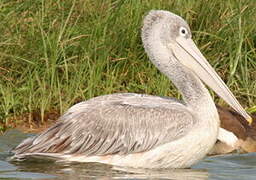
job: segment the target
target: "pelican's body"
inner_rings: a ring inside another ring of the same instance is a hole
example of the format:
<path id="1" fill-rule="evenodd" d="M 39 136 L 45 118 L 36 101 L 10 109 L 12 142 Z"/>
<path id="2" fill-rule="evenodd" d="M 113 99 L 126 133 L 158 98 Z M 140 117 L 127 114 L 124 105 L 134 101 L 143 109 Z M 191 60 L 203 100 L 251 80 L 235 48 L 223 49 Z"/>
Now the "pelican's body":
<path id="1" fill-rule="evenodd" d="M 142 38 L 145 49 L 151 60 L 159 70 L 169 77 L 176 86 L 182 93 L 184 102 L 168 98 L 154 96 L 129 93 L 100 96 L 75 105 L 68 110 L 59 120 L 57 124 L 35 137 L 27 139 L 14 149 L 14 158 L 25 158 L 31 156 L 46 156 L 59 158 L 65 160 L 87 162 L 98 162 L 121 166 L 148 168 L 186 168 L 197 162 L 205 156 L 211 149 L 215 143 L 218 135 L 219 127 L 219 117 L 214 103 L 210 95 L 200 79 L 204 80 L 215 91 L 235 109 L 241 114 L 248 119 L 249 117 L 235 99 L 232 94 L 206 61 L 203 56 L 193 43 L 191 39 L 191 35 L 188 25 L 183 19 L 178 16 L 166 11 L 151 11 L 145 18 L 142 31 Z"/>

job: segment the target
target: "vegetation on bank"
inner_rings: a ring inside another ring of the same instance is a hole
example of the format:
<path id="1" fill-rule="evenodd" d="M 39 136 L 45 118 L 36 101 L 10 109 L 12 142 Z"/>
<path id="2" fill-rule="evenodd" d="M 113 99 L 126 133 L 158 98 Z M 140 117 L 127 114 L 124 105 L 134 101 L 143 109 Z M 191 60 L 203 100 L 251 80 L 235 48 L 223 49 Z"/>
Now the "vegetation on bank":
<path id="1" fill-rule="evenodd" d="M 162 9 L 169 10 L 184 17 L 191 26 L 194 40 L 204 54 L 241 103 L 251 111 L 256 111 L 256 29 L 255 17 L 256 11 L 256 1 L 248 0 L 180 0 L 174 1 L 167 0 L 71 0 L 2 0 L 0 6 L 0 129 L 4 129 L 17 123 L 26 123 L 31 124 L 34 119 L 33 114 L 37 114 L 42 124 L 50 112 L 62 113 L 73 104 L 92 97 L 117 92 L 130 92 L 143 93 L 166 96 L 177 96 L 178 92 L 169 81 L 149 61 L 143 49 L 140 37 L 140 29 L 143 16 L 151 9 Z M 217 103 L 223 104 L 223 101 L 216 98 Z"/>

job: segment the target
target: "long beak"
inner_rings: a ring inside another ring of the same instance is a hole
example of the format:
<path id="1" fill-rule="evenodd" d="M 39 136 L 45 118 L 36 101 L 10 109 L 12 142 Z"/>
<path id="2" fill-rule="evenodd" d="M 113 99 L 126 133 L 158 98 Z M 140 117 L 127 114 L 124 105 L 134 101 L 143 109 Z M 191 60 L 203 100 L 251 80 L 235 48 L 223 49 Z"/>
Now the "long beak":
<path id="1" fill-rule="evenodd" d="M 200 51 L 194 43 L 192 39 L 187 39 L 182 37 L 178 37 L 175 44 L 170 44 L 174 54 L 179 61 L 188 68 L 192 70 L 200 79 L 212 89 L 223 99 L 234 109 L 244 117 L 249 123 L 250 124 L 252 123 L 252 119 L 246 112 L 242 107 L 229 89 L 207 61 Z"/>

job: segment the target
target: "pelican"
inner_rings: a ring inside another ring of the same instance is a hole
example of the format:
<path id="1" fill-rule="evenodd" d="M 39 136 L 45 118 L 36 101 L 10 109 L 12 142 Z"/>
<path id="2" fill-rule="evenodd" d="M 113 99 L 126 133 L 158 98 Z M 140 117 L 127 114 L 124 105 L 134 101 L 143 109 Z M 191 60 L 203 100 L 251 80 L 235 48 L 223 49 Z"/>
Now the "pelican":
<path id="1" fill-rule="evenodd" d="M 207 61 L 193 41 L 189 26 L 182 18 L 170 12 L 161 10 L 152 10 L 144 17 L 142 32 L 142 40 L 145 50 L 153 64 L 172 81 L 182 94 L 183 102 L 173 98 L 131 93 L 122 93 L 99 96 L 77 104 L 71 107 L 65 114 L 61 116 L 56 124 L 37 136 L 26 139 L 13 150 L 13 159 L 25 159 L 31 156 L 48 157 L 66 161 L 96 162 L 119 166 L 138 168 L 187 168 L 204 158 L 214 145 L 218 136 L 223 137 L 223 130 L 219 130 L 220 123 L 216 107 L 207 89 L 201 81 L 209 86 L 235 110 L 250 122 L 251 118 L 242 107 L 228 88 Z"/>

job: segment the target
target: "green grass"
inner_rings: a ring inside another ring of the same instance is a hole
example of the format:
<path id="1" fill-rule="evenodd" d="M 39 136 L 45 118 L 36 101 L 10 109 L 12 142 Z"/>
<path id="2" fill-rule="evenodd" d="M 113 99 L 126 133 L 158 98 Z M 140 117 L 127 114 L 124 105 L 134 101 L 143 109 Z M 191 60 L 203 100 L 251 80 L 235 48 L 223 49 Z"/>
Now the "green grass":
<path id="1" fill-rule="evenodd" d="M 179 0 L 175 1 L 155 0 L 136 1 L 132 0 L 72 0 L 37 0 L 17 1 L 1 0 L 0 5 L 0 120 L 1 124 L 8 126 L 10 117 L 25 113 L 40 112 L 42 122 L 46 111 L 53 109 L 58 110 L 62 113 L 69 107 L 78 102 L 95 96 L 118 92 L 133 92 L 169 96 L 178 96 L 177 92 L 167 78 L 160 74 L 149 61 L 143 49 L 140 37 L 140 29 L 143 16 L 151 9 L 162 9 L 169 10 L 184 17 L 190 25 L 193 32 L 193 38 L 203 53 L 228 85 L 240 102 L 251 111 L 256 111 L 256 38 L 255 34 L 256 30 L 255 20 L 256 8 L 256 2 L 251 0 L 218 0 L 214 1 L 208 0 Z M 222 104 L 224 102 L 216 98 L 217 102 Z"/>

